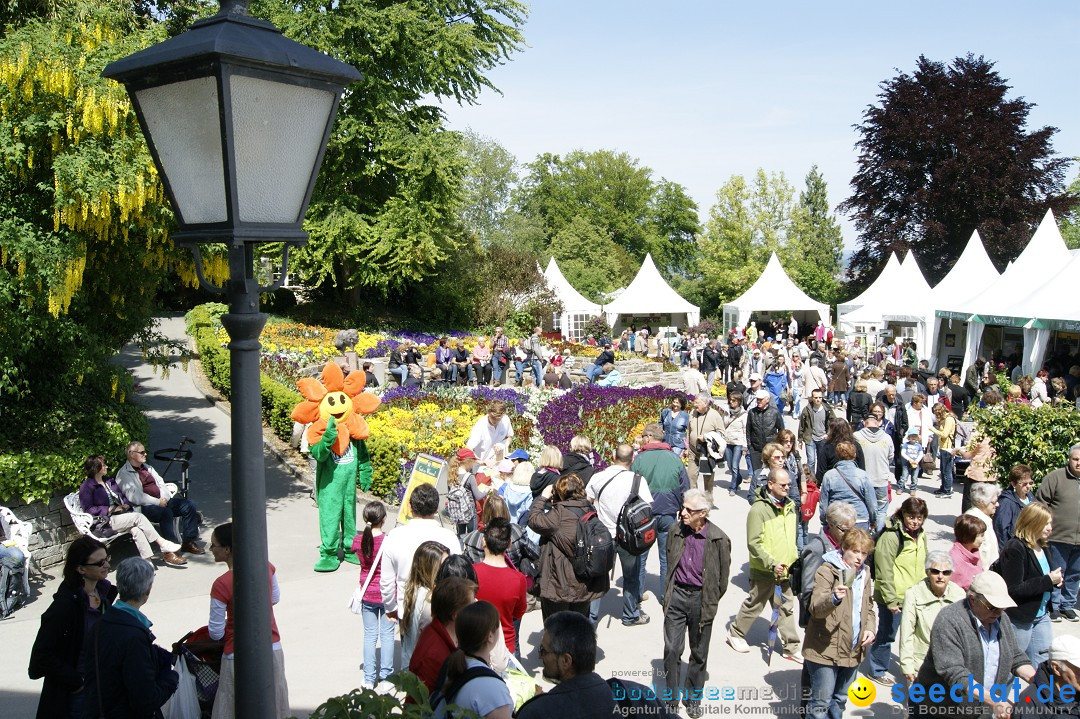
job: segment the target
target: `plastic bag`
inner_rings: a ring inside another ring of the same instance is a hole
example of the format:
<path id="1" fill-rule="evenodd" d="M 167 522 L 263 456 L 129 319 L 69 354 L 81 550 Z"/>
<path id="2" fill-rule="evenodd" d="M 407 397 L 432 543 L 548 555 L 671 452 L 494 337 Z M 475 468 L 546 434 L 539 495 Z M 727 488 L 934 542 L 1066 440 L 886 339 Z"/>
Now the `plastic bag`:
<path id="1" fill-rule="evenodd" d="M 165 719 L 201 719 L 201 713 L 194 675 L 189 671 L 186 660 L 181 656 L 175 665 L 175 669 L 179 677 L 177 689 L 167 702 L 162 706 L 162 712 Z"/>

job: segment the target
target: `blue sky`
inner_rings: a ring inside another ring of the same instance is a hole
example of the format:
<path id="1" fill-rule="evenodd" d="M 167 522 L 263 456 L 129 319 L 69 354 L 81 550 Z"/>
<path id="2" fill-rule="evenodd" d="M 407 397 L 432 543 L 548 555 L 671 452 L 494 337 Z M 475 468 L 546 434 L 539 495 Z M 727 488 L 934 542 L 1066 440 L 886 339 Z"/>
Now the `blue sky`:
<path id="1" fill-rule="evenodd" d="M 1029 127 L 1057 126 L 1054 147 L 1061 155 L 1080 156 L 1080 97 L 1076 53 L 1080 36 L 1080 4 L 1076 0 L 1024 4 L 994 1 L 882 2 L 779 2 L 747 4 L 671 0 L 667 3 L 602 0 L 537 0 L 524 30 L 528 47 L 488 75 L 504 95 L 486 92 L 477 106 L 446 105 L 450 128 L 472 130 L 497 140 L 525 164 L 543 152 L 608 149 L 626 152 L 661 176 L 685 186 L 705 219 L 717 190 L 732 174 L 752 175 L 758 167 L 783 173 L 798 190 L 810 166 L 816 163 L 826 178 L 833 207 L 847 196 L 856 161 L 854 125 L 876 97 L 880 81 L 914 69 L 918 55 L 945 62 L 969 52 L 991 59 L 1017 95 L 1037 104 L 1029 117 Z M 855 229 L 844 220 L 845 245 L 855 244 Z M 1067 180 L 1077 177 L 1075 164 Z"/>

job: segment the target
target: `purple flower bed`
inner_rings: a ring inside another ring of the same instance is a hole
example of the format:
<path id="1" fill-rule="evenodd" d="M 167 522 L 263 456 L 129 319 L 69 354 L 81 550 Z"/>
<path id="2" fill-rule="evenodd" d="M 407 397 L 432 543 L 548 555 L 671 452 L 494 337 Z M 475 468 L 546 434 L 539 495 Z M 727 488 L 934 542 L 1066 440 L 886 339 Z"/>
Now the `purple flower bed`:
<path id="1" fill-rule="evenodd" d="M 390 353 L 398 348 L 401 343 L 398 339 L 387 338 L 378 341 L 376 345 L 368 349 L 364 352 L 363 357 L 367 359 L 383 357 L 387 357 Z"/>
<path id="2" fill-rule="evenodd" d="M 527 396 L 513 389 L 504 387 L 495 388 L 483 386 L 474 388 L 470 391 L 471 395 L 486 402 L 495 399 L 504 401 L 509 405 L 515 408 L 516 414 L 521 415 L 525 413 L 527 406 Z"/>
<path id="3" fill-rule="evenodd" d="M 617 387 L 600 387 L 596 385 L 580 385 L 549 402 L 540 412 L 537 423 L 545 443 L 555 445 L 567 452 L 573 435 L 582 433 L 591 438 L 601 457 L 606 459 L 610 445 L 630 440 L 629 432 L 644 420 L 658 421 L 661 410 L 670 403 L 671 398 L 685 394 L 679 390 L 669 389 L 657 385 L 641 388 Z"/>

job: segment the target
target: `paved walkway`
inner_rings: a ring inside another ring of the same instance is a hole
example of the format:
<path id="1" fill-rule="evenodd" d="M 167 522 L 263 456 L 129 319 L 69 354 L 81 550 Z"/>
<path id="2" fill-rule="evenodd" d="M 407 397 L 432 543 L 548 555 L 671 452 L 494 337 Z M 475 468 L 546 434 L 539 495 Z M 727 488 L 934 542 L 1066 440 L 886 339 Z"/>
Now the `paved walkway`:
<path id="1" fill-rule="evenodd" d="M 276 614 L 282 637 L 293 713 L 303 718 L 328 697 L 345 693 L 359 685 L 363 624 L 345 605 L 357 582 L 358 569 L 346 563 L 333 575 L 312 572 L 318 542 L 316 510 L 305 488 L 270 455 L 265 455 L 271 560 L 277 566 L 282 595 Z M 207 517 L 202 539 L 209 541 L 209 528 L 230 518 L 230 421 L 228 415 L 210 403 L 194 385 L 190 373 L 176 367 L 164 379 L 143 364 L 137 350 L 129 347 L 118 360 L 133 372 L 151 423 L 150 450 L 174 445 L 184 435 L 195 438 L 190 496 Z M 754 649 L 750 654 L 738 655 L 725 644 L 725 626 L 745 597 L 748 557 L 745 540 L 746 499 L 726 495 L 726 479 L 716 494 L 717 509 L 710 517 L 730 535 L 733 545 L 732 584 L 720 603 L 709 655 L 709 686 L 732 687 L 745 698 L 705 703 L 710 713 L 765 714 L 792 713 L 798 683 L 799 667 L 775 655 L 770 666 L 762 649 L 769 628 L 766 614 L 754 625 L 747 639 Z M 662 686 L 663 621 L 655 599 L 642 605 L 653 621 L 644 627 L 624 628 L 617 619 L 622 603 L 617 589 L 605 596 L 599 631 L 600 655 L 597 670 L 603 677 L 618 674 L 648 685 L 654 682 Z M 161 568 L 146 610 L 161 644 L 168 644 L 207 622 L 210 585 L 225 570 L 207 555 L 189 558 L 187 569 Z M 27 679 L 26 667 L 41 613 L 47 608 L 61 576 L 58 566 L 45 584 L 35 583 L 35 599 L 0 626 L 0 704 L 4 718 L 34 717 L 40 685 Z M 959 509 L 959 493 L 949 502 L 922 492 L 930 507 L 929 538 L 932 547 L 948 548 L 952 522 Z M 541 666 L 536 650 L 543 629 L 539 610 L 527 614 L 522 622 L 523 663 L 532 671 Z M 895 708 L 881 691 L 877 702 L 865 710 L 848 709 L 848 715 L 886 716 Z M 659 591 L 659 562 L 654 550 L 648 562 L 648 590 Z M 174 338 L 184 335 L 182 318 L 168 318 L 161 329 Z M 115 560 L 136 554 L 131 542 L 121 542 L 111 551 Z M 1080 624 L 1055 624 L 1054 629 L 1080 635 Z"/>

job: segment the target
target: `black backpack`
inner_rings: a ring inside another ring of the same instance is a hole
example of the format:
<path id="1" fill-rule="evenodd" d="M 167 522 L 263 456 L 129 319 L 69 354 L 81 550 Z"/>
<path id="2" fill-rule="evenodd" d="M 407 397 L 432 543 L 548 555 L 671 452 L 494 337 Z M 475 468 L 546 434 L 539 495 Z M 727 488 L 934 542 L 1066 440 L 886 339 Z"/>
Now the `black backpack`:
<path id="1" fill-rule="evenodd" d="M 26 602 L 28 596 L 25 590 L 24 578 L 25 566 L 22 560 L 10 556 L 0 557 L 0 618 L 6 618 Z"/>
<path id="2" fill-rule="evenodd" d="M 618 545 L 631 555 L 638 556 L 648 551 L 657 540 L 656 524 L 651 505 L 640 498 L 639 491 L 642 475 L 634 473 L 633 484 L 629 495 L 621 508 L 616 521 L 616 531 L 615 540 Z M 600 488 L 597 494 L 597 503 L 604 489 L 616 478 L 613 477 Z"/>
<path id="3" fill-rule="evenodd" d="M 444 702 L 448 705 L 452 705 L 462 687 L 474 678 L 483 677 L 492 677 L 502 680 L 501 676 L 488 666 L 477 666 L 469 667 L 443 694 L 441 688 L 446 678 L 446 668 L 445 663 L 440 671 L 436 688 L 429 698 L 430 705 L 433 709 L 437 707 L 439 703 Z M 455 716 L 448 708 L 444 714 L 448 718 Z"/>
<path id="4" fill-rule="evenodd" d="M 579 514 L 574 550 L 570 557 L 576 578 L 588 585 L 605 576 L 613 569 L 615 553 L 613 540 L 609 532 L 600 520 L 595 509 L 587 508 Z"/>

